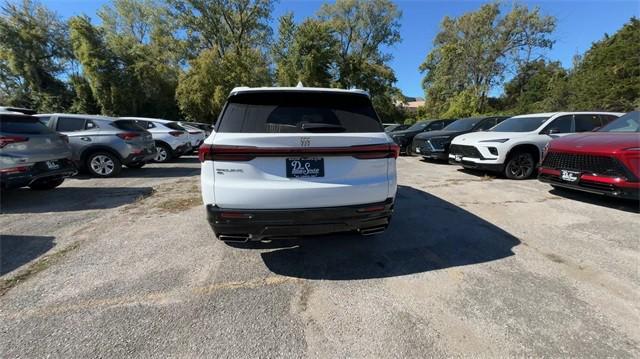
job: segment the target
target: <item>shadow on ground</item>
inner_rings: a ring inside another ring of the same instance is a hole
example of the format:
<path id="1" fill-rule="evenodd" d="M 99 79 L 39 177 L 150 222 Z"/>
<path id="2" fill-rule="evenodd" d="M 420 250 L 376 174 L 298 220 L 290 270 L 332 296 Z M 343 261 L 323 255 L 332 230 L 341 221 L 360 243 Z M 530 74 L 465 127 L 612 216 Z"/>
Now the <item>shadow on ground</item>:
<path id="1" fill-rule="evenodd" d="M 640 201 L 629 200 L 617 198 L 608 197 L 600 195 L 579 191 L 570 190 L 570 189 L 557 188 L 549 191 L 549 193 L 565 198 L 599 206 L 610 208 L 633 213 L 640 213 Z"/>
<path id="2" fill-rule="evenodd" d="M 286 276 L 309 279 L 346 280 L 393 277 L 458 266 L 477 264 L 501 259 L 513 255 L 512 248 L 521 242 L 508 233 L 457 206 L 425 192 L 410 187 L 400 186 L 396 200 L 396 207 L 393 220 L 389 228 L 384 234 L 373 237 L 362 237 L 355 235 L 330 236 L 245 245 L 253 248 L 276 249 L 261 253 L 263 261 L 272 272 Z"/>
<path id="3" fill-rule="evenodd" d="M 151 194 L 153 190 L 151 187 L 61 187 L 48 191 L 35 191 L 25 188 L 3 191 L 0 197 L 0 213 L 8 214 L 57 212 L 114 208 L 133 202 L 140 198 Z M 37 220 L 37 217 L 24 220 Z"/>
<path id="4" fill-rule="evenodd" d="M 0 235 L 0 275 L 6 274 L 44 254 L 54 247 L 54 241 L 55 237 L 47 236 L 34 236 L 12 235 Z"/>
<path id="5" fill-rule="evenodd" d="M 121 178 L 161 178 L 184 177 L 200 176 L 200 168 L 182 167 L 144 167 L 139 169 L 130 169 L 124 168 L 118 177 Z M 171 166 L 171 162 L 165 165 L 167 166 Z"/>

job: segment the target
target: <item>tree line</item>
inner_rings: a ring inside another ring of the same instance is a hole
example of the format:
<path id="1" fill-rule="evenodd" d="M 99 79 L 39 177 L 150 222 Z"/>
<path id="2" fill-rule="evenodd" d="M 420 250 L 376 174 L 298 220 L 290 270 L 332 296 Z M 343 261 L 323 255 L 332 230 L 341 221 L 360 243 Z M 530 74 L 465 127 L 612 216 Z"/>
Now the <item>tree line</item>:
<path id="1" fill-rule="evenodd" d="M 516 3 L 508 13 L 503 13 L 503 7 L 498 3 L 483 4 L 477 11 L 467 13 L 457 18 L 445 18 L 433 43 L 433 48 L 419 68 L 424 73 L 423 84 L 427 103 L 410 122 L 426 117 L 455 118 L 485 114 L 518 114 L 538 112 L 589 110 L 604 110 L 626 112 L 640 107 L 640 21 L 634 16 L 613 35 L 604 34 L 604 38 L 596 42 L 583 54 L 574 56 L 573 68 L 566 69 L 557 61 L 550 60 L 543 54 L 554 46 L 553 34 L 557 21 L 554 17 L 541 15 L 539 8 L 531 9 Z M 496 97 L 488 95 L 497 88 L 502 88 L 503 95 Z"/>
<path id="2" fill-rule="evenodd" d="M 213 122 L 230 91 L 234 86 L 294 86 L 300 81 L 306 86 L 360 88 L 369 91 L 377 111 L 385 122 L 402 121 L 407 116 L 397 105 L 403 98 L 390 63 L 393 58 L 389 50 L 400 41 L 400 10 L 391 0 L 340 0 L 322 5 L 314 15 L 296 23 L 292 12 L 273 20 L 274 0 L 113 0 L 97 12 L 98 22 L 82 14 L 65 21 L 37 0 L 5 0 L 0 7 L 0 104 L 33 108 L 41 112 L 70 112 L 119 116 L 130 115 Z M 418 113 L 418 117 L 458 117 L 488 113 L 514 113 L 571 109 L 600 109 L 626 111 L 639 106 L 640 66 L 640 23 L 634 17 L 620 31 L 597 42 L 568 69 L 544 57 L 544 51 L 552 47 L 556 19 L 519 4 L 514 5 L 505 13 L 506 7 L 499 3 L 490 3 L 457 18 L 444 18 L 431 50 L 421 66 L 426 104 Z M 502 86 L 504 95 L 496 98 L 490 94 Z"/>

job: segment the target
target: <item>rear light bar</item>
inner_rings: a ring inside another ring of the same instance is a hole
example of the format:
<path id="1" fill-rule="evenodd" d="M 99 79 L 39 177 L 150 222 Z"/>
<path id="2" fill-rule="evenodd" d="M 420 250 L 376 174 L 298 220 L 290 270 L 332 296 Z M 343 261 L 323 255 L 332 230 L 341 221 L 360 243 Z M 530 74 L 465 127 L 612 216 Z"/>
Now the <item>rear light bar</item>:
<path id="1" fill-rule="evenodd" d="M 399 145 L 393 144 L 360 145 L 345 147 L 317 147 L 313 148 L 309 147 L 297 148 L 260 148 L 251 146 L 203 145 L 199 148 L 199 162 L 210 161 L 249 161 L 257 157 L 302 156 L 351 156 L 360 159 L 368 159 L 397 158 L 400 150 Z"/>
<path id="2" fill-rule="evenodd" d="M 189 134 L 200 134 L 200 131 L 189 131 Z"/>
<path id="3" fill-rule="evenodd" d="M 184 134 L 184 132 L 182 131 L 170 131 L 169 134 L 175 137 L 178 137 Z"/>
<path id="4" fill-rule="evenodd" d="M 28 141 L 28 137 L 20 136 L 0 136 L 0 148 L 4 148 L 6 146 L 10 144 Z"/>
<path id="5" fill-rule="evenodd" d="M 143 134 L 135 132 L 126 132 L 124 133 L 120 133 L 116 134 L 116 135 L 124 140 L 131 140 L 135 138 L 139 137 Z"/>

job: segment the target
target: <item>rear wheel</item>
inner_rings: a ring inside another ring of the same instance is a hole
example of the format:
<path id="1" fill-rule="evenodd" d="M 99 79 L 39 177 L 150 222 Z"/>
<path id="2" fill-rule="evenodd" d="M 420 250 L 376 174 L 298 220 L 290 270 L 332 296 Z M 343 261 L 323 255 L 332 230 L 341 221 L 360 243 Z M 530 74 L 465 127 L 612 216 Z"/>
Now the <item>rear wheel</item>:
<path id="1" fill-rule="evenodd" d="M 173 157 L 171 148 L 165 144 L 161 143 L 157 143 L 159 144 L 156 144 L 156 148 L 157 152 L 154 161 L 160 163 L 164 163 L 170 161 Z"/>
<path id="2" fill-rule="evenodd" d="M 146 163 L 142 162 L 137 162 L 135 163 L 131 163 L 126 165 L 127 168 L 136 169 L 142 168 Z"/>
<path id="3" fill-rule="evenodd" d="M 64 178 L 56 178 L 48 179 L 44 178 L 46 179 L 42 179 L 35 181 L 29 185 L 30 188 L 34 190 L 49 190 L 55 188 L 59 186 L 64 182 Z"/>
<path id="4" fill-rule="evenodd" d="M 504 173 L 507 178 L 512 179 L 519 180 L 523 180 L 531 177 L 535 170 L 535 160 L 533 154 L 529 152 L 525 151 L 517 151 L 510 155 L 505 165 Z"/>
<path id="5" fill-rule="evenodd" d="M 97 152 L 88 156 L 86 163 L 86 167 L 90 174 L 97 177 L 110 177 L 117 176 L 121 170 L 122 166 L 120 161 L 117 157 L 110 153 L 106 152 Z"/>

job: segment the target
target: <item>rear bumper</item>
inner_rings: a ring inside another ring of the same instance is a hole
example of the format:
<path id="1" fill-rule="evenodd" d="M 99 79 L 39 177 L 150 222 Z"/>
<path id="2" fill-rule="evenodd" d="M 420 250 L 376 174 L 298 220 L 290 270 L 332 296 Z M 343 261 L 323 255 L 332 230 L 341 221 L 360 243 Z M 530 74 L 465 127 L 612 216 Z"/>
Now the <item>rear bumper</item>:
<path id="1" fill-rule="evenodd" d="M 176 155 L 180 155 L 192 152 L 193 148 L 190 141 L 179 146 L 174 149 L 174 154 Z"/>
<path id="2" fill-rule="evenodd" d="M 156 154 L 155 147 L 152 149 L 148 148 L 143 150 L 139 153 L 131 154 L 125 158 L 123 158 L 123 164 L 138 163 L 143 162 L 145 163 L 150 162 L 155 158 Z"/>
<path id="3" fill-rule="evenodd" d="M 559 171 L 545 168 L 540 168 L 538 178 L 541 182 L 550 184 L 554 186 L 587 192 L 606 196 L 636 200 L 640 200 L 640 182 L 629 182 L 615 178 L 608 177 L 584 176 L 576 183 L 567 182 L 562 180 Z"/>
<path id="4" fill-rule="evenodd" d="M 56 160 L 60 162 L 60 168 L 53 170 L 48 169 L 44 163 L 37 163 L 29 167 L 25 172 L 9 173 L 0 173 L 0 187 L 7 189 L 27 186 L 38 180 L 45 179 L 65 178 L 75 175 L 77 172 L 77 168 L 71 160 L 67 159 Z"/>
<path id="5" fill-rule="evenodd" d="M 218 238 L 225 240 L 253 241 L 277 237 L 292 237 L 327 234 L 340 232 L 359 231 L 363 233 L 383 231 L 388 226 L 390 218 L 393 212 L 394 200 L 390 198 L 383 202 L 349 206 L 302 209 L 252 210 L 223 209 L 213 205 L 206 205 L 208 221 Z"/>

